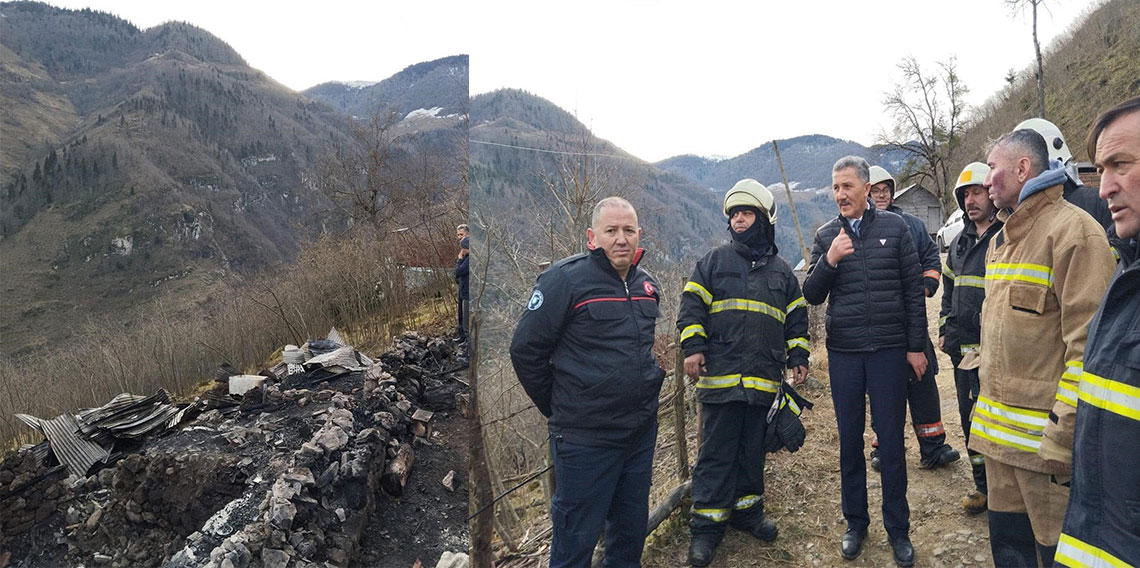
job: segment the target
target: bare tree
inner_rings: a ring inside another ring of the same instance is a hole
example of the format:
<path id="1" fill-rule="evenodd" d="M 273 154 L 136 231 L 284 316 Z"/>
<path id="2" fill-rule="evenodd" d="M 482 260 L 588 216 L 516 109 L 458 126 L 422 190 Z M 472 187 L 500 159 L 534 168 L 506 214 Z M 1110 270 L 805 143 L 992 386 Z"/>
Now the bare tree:
<path id="1" fill-rule="evenodd" d="M 600 199 L 614 195 L 631 198 L 634 177 L 627 170 L 623 158 L 606 155 L 596 136 L 583 125 L 578 125 L 570 135 L 558 141 L 556 152 L 549 168 L 540 173 L 541 181 L 555 205 L 555 210 L 548 214 L 552 259 L 586 250 L 585 231 L 589 225 L 593 207 Z"/>
<path id="2" fill-rule="evenodd" d="M 1020 10 L 1029 7 L 1032 13 L 1032 34 L 1037 66 L 1036 74 L 1037 92 L 1037 115 L 1042 118 L 1046 118 L 1045 105 L 1045 92 L 1043 68 L 1043 58 L 1037 31 L 1038 7 L 1045 4 L 1045 0 L 1004 0 L 1005 4 L 1011 8 L 1015 13 Z"/>
<path id="3" fill-rule="evenodd" d="M 964 98 L 968 90 L 956 71 L 956 60 L 952 57 L 947 61 L 938 63 L 936 72 L 932 73 L 923 69 L 914 57 L 906 57 L 898 66 L 904 77 L 884 99 L 884 106 L 894 121 L 892 132 L 880 134 L 880 141 L 891 149 L 902 151 L 910 155 L 913 165 L 911 180 L 917 183 L 926 182 L 940 201 L 944 212 L 951 209 L 954 201 L 950 185 L 956 175 L 954 157 L 959 147 L 965 104 Z"/>

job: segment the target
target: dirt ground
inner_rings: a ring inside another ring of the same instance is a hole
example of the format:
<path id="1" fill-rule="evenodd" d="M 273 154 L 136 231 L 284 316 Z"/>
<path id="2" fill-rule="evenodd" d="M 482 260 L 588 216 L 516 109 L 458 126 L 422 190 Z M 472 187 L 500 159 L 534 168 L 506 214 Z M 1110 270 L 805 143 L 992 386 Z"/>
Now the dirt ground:
<path id="1" fill-rule="evenodd" d="M 846 525 L 841 513 L 838 439 L 827 376 L 813 364 L 813 376 L 818 382 L 799 391 L 815 403 L 815 408 L 805 414 L 805 426 L 809 432 L 805 446 L 793 455 L 784 451 L 769 457 L 766 469 L 766 514 L 779 526 L 780 536 L 774 543 L 763 543 L 746 534 L 731 529 L 716 551 L 713 568 L 771 565 L 804 566 L 894 566 L 891 551 L 882 524 L 880 479 L 868 466 L 870 531 L 860 558 L 846 563 L 839 554 L 839 543 Z M 974 488 L 958 413 L 950 358 L 940 353 L 937 380 L 948 443 L 962 454 L 961 460 L 935 471 L 920 469 L 917 443 L 908 422 L 907 444 L 908 498 L 911 511 L 911 536 L 919 567 L 947 566 L 952 567 L 991 566 L 986 515 L 968 516 L 961 508 L 960 499 Z M 678 510 L 651 537 L 643 560 L 646 567 L 684 567 L 690 539 L 685 516 Z M 927 301 L 928 319 L 935 339 L 942 291 Z M 663 421 L 658 451 L 663 459 L 672 451 L 667 421 Z M 654 492 L 656 498 L 677 483 L 676 478 L 658 480 Z M 870 451 L 871 432 L 868 419 L 865 448 Z M 822 352 L 823 344 L 813 341 L 813 348 Z M 689 509 L 686 501 L 680 511 Z"/>

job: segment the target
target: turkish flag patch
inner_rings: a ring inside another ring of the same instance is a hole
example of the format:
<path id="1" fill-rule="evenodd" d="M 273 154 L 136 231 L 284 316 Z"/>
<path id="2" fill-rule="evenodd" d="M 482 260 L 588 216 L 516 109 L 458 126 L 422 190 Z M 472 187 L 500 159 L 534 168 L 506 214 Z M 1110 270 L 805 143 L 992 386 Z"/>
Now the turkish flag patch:
<path id="1" fill-rule="evenodd" d="M 655 290 L 651 282 L 647 281 L 643 283 L 643 288 L 647 295 L 652 296 Z"/>

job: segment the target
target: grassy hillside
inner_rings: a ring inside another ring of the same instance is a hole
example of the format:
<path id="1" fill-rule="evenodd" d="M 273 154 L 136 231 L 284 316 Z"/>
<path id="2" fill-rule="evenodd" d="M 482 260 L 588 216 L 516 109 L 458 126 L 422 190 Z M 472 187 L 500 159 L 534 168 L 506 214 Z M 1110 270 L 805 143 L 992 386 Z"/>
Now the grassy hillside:
<path id="1" fill-rule="evenodd" d="M 1046 117 L 1061 129 L 1075 157 L 1083 162 L 1088 160 L 1084 142 L 1092 122 L 1100 112 L 1128 98 L 1140 95 L 1140 3 L 1136 0 L 1110 0 L 1092 10 L 1084 21 L 1076 23 L 1069 32 L 1049 46 L 1045 57 Z M 963 133 L 963 147 L 969 150 L 962 153 L 958 169 L 970 161 L 984 160 L 986 143 L 1010 130 L 1021 121 L 1036 115 L 1036 87 L 1032 68 L 1027 65 L 1013 85 L 994 95 L 973 115 L 972 126 Z"/>

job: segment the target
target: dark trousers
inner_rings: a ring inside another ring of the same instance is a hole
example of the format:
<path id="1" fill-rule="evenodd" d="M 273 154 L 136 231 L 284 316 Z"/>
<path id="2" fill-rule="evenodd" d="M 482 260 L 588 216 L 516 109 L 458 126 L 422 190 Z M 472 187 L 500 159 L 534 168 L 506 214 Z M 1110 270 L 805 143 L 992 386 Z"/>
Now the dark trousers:
<path id="1" fill-rule="evenodd" d="M 954 364 L 954 374 L 958 408 L 965 439 L 967 446 L 969 441 L 972 411 L 979 392 L 980 386 L 978 370 L 963 370 L 956 368 L 961 360 L 960 356 L 951 358 Z M 976 489 L 983 494 L 987 493 L 987 487 L 984 456 L 972 450 L 968 450 Z"/>
<path id="2" fill-rule="evenodd" d="M 928 338 L 925 353 L 927 360 L 927 368 L 921 381 L 917 380 L 912 370 L 908 370 L 907 398 L 909 405 L 912 425 L 916 435 L 921 456 L 925 459 L 934 459 L 947 449 L 945 444 L 946 434 L 941 418 L 941 406 L 936 377 L 938 370 L 937 360 L 933 345 Z"/>
<path id="3" fill-rule="evenodd" d="M 909 405 L 912 425 L 917 439 L 921 458 L 925 460 L 934 460 L 944 451 L 949 449 L 945 442 L 946 434 L 941 418 L 941 404 L 936 379 L 938 370 L 937 359 L 933 345 L 928 338 L 925 354 L 927 361 L 927 368 L 920 382 L 908 365 L 907 401 Z M 876 427 L 872 416 L 872 429 Z"/>
<path id="4" fill-rule="evenodd" d="M 842 511 L 850 529 L 865 530 L 869 525 L 866 479 L 867 475 L 863 436 L 866 422 L 866 398 L 870 400 L 871 411 L 879 443 L 880 471 L 882 483 L 882 515 L 888 536 L 892 539 L 907 535 L 909 531 L 909 508 L 906 497 L 907 483 L 903 433 L 905 422 L 908 376 L 914 375 L 907 363 L 905 348 L 884 349 L 871 353 L 847 353 L 828 350 L 830 380 L 840 442 Z"/>
<path id="5" fill-rule="evenodd" d="M 702 443 L 693 473 L 692 492 L 693 507 L 691 513 L 690 527 L 693 535 L 710 535 L 718 540 L 724 533 L 730 518 L 734 527 L 748 528 L 763 518 L 763 507 L 765 451 L 764 444 L 768 407 L 750 406 L 743 401 L 718 404 L 702 404 L 701 416 Z"/>
<path id="6" fill-rule="evenodd" d="M 469 299 L 458 296 L 457 303 L 458 320 L 457 331 L 458 338 L 460 342 L 465 342 L 467 339 L 467 324 L 469 305 Z"/>
<path id="7" fill-rule="evenodd" d="M 583 568 L 590 565 L 593 550 L 604 527 L 605 535 L 605 568 L 639 567 L 647 531 L 653 455 L 657 432 L 656 424 L 652 424 L 638 440 L 626 447 L 617 448 L 588 446 L 567 442 L 555 434 L 550 441 L 554 467 L 555 485 L 551 514 L 553 527 L 550 568 L 572 567 Z"/>

